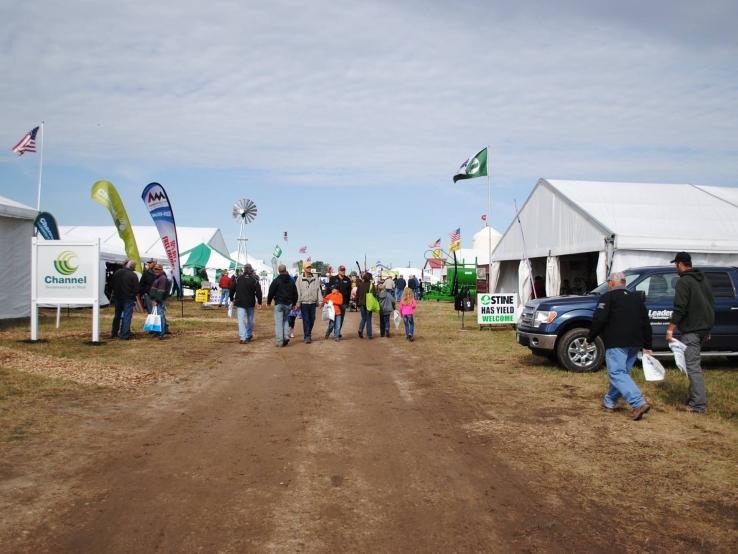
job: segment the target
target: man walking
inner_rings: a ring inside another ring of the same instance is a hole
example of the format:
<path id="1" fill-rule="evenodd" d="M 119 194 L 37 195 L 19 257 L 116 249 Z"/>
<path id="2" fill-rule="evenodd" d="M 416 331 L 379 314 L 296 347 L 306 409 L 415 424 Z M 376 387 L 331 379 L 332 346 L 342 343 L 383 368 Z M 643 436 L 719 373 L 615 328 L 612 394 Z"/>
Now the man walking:
<path id="1" fill-rule="evenodd" d="M 341 313 L 344 318 L 348 310 L 351 295 L 352 285 L 351 279 L 346 274 L 346 269 L 344 265 L 340 265 L 338 269 L 338 274 L 332 277 L 329 283 L 329 290 L 336 286 L 342 297 Z M 338 338 L 342 338 L 340 332 Z"/>
<path id="2" fill-rule="evenodd" d="M 220 289 L 220 299 L 218 305 L 219 307 L 223 305 L 228 309 L 229 301 L 231 298 L 231 289 L 232 279 L 229 275 L 228 270 L 224 270 L 218 282 L 218 285 Z"/>
<path id="3" fill-rule="evenodd" d="M 701 364 L 701 347 L 704 341 L 708 340 L 710 331 L 715 322 L 714 299 L 710 286 L 702 272 L 693 268 L 690 254 L 680 251 L 670 263 L 675 263 L 679 278 L 675 287 L 674 307 L 665 338 L 670 343 L 677 328 L 681 334 L 681 341 L 687 347 L 684 353 L 689 384 L 688 398 L 685 406 L 679 406 L 682 410 L 695 413 L 705 413 L 707 406 L 707 396 Z"/>
<path id="4" fill-rule="evenodd" d="M 242 345 L 253 340 L 254 316 L 255 308 L 257 304 L 261 309 L 262 301 L 262 296 L 261 285 L 254 275 L 254 272 L 251 264 L 246 264 L 242 275 L 240 275 L 236 281 L 235 286 L 231 293 L 228 288 L 223 290 L 226 295 L 230 292 L 231 298 L 237 309 L 237 318 L 240 342 Z M 247 320 L 244 324 L 244 316 Z"/>
<path id="5" fill-rule="evenodd" d="M 132 322 L 132 317 L 136 296 L 139 290 L 139 278 L 133 270 L 135 266 L 135 262 L 131 260 L 126 260 L 121 268 L 116 271 L 111 279 L 112 299 L 115 307 L 115 311 L 111 331 L 111 338 L 119 338 L 125 340 L 129 340 L 132 336 L 130 331 Z"/>
<path id="6" fill-rule="evenodd" d="M 285 347 L 289 342 L 289 313 L 292 307 L 297 303 L 298 295 L 296 287 L 294 282 L 287 272 L 286 266 L 283 264 L 278 265 L 278 274 L 272 282 L 269 289 L 267 299 L 267 305 L 271 305 L 272 299 L 275 303 L 274 312 L 276 344 L 279 347 Z"/>
<path id="7" fill-rule="evenodd" d="M 396 301 L 398 302 L 402 299 L 402 294 L 407 285 L 406 281 L 402 275 L 398 275 L 398 277 L 395 282 Z"/>
<path id="8" fill-rule="evenodd" d="M 651 354 L 652 333 L 645 303 L 641 295 L 625 288 L 626 281 L 624 273 L 617 272 L 610 275 L 608 282 L 608 291 L 600 296 L 587 340 L 590 344 L 598 335 L 602 334 L 606 350 L 605 355 L 610 386 L 603 400 L 605 410 L 612 411 L 616 409 L 618 400 L 622 396 L 633 410 L 631 415 L 633 420 L 640 420 L 651 408 L 644 398 L 630 374 L 639 350 L 643 349 L 644 354 Z"/>
<path id="9" fill-rule="evenodd" d="M 302 318 L 304 338 L 304 342 L 309 345 L 312 341 L 311 337 L 316 315 L 316 307 L 322 303 L 322 296 L 320 288 L 320 283 L 317 277 L 313 276 L 311 264 L 307 262 L 303 268 L 303 275 L 298 278 L 296 284 L 298 296 L 297 305 L 301 312 Z"/>
<path id="10" fill-rule="evenodd" d="M 419 283 L 415 275 L 411 275 L 408 281 L 408 285 L 413 292 L 413 297 L 414 295 L 415 300 L 418 300 L 418 293 Z"/>

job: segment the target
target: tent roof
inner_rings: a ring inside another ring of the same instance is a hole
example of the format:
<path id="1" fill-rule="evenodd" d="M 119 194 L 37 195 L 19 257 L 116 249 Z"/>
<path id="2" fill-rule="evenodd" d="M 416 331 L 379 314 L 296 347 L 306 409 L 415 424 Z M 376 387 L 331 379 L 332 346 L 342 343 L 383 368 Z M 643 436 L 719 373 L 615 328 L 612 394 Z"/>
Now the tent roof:
<path id="1" fill-rule="evenodd" d="M 60 237 L 65 240 L 90 241 L 100 240 L 101 252 L 111 257 L 124 260 L 126 256 L 123 240 L 119 238 L 116 228 L 111 226 L 60 226 Z M 218 228 L 198 227 L 178 227 L 177 232 L 180 252 L 185 252 L 203 243 L 223 252 L 228 252 L 222 233 Z M 133 226 L 133 231 L 142 261 L 152 257 L 164 263 L 168 260 L 167 256 L 156 227 L 152 226 Z"/>
<path id="2" fill-rule="evenodd" d="M 37 214 L 37 210 L 8 198 L 0 196 L 0 216 L 14 218 L 35 220 Z"/>
<path id="3" fill-rule="evenodd" d="M 714 252 L 738 252 L 738 189 L 721 187 L 701 187 L 688 184 L 670 184 L 553 180 L 540 179 L 520 211 L 528 257 L 542 257 L 549 254 L 558 255 L 603 250 L 606 237 L 614 236 L 615 248 L 623 250 Z M 521 234 L 517 221 L 513 220 L 493 254 L 493 260 L 521 259 L 523 250 Z"/>
<path id="4" fill-rule="evenodd" d="M 227 255 L 217 251 L 215 248 L 204 243 L 200 244 L 189 250 L 180 253 L 181 257 L 186 260 L 181 267 L 198 267 L 218 269 L 229 269 L 233 263 L 235 266 L 235 260 L 233 260 Z"/>

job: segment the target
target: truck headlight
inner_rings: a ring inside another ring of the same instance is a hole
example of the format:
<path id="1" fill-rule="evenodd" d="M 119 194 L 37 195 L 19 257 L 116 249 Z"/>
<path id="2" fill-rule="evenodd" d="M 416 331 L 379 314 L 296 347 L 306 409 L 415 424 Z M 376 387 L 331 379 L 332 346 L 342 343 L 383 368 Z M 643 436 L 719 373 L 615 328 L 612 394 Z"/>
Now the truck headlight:
<path id="1" fill-rule="evenodd" d="M 543 324 L 549 324 L 554 321 L 557 315 L 557 311 L 537 311 L 535 314 L 535 318 L 533 323 L 534 327 L 539 327 Z"/>

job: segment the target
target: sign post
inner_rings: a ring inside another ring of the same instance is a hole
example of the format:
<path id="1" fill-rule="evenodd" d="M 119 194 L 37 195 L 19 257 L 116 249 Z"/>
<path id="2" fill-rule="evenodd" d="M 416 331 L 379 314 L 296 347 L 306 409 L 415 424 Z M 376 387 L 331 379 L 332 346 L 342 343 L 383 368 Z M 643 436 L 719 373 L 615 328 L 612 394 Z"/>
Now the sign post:
<path id="1" fill-rule="evenodd" d="M 506 293 L 490 294 L 484 293 L 477 295 L 477 309 L 478 323 L 480 327 L 485 326 L 505 325 L 516 324 L 515 315 L 518 305 L 517 293 L 504 294 Z"/>
<path id="2" fill-rule="evenodd" d="M 92 343 L 99 343 L 99 269 L 100 251 L 99 240 L 94 243 L 87 243 L 58 240 L 38 240 L 35 236 L 32 240 L 31 328 L 31 341 L 38 341 L 38 305 L 90 305 L 92 309 Z"/>

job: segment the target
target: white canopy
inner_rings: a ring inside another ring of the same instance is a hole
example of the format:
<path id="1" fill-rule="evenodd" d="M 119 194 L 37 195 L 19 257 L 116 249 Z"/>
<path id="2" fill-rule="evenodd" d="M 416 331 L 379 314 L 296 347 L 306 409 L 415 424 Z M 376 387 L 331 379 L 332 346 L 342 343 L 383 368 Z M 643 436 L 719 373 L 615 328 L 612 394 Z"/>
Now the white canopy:
<path id="1" fill-rule="evenodd" d="M 481 230 L 474 234 L 473 241 L 473 249 L 476 254 L 478 265 L 489 265 L 489 259 L 490 245 L 493 252 L 502 237 L 502 236 L 497 230 L 490 226 L 484 226 Z"/>
<path id="2" fill-rule="evenodd" d="M 0 319 L 26 317 L 30 315 L 31 249 L 31 239 L 33 235 L 33 223 L 37 214 L 36 210 L 10 199 L 0 196 L 0 261 Z"/>
<path id="3" fill-rule="evenodd" d="M 250 255 L 247 255 L 241 252 L 239 257 L 239 251 L 234 251 L 230 253 L 232 259 L 237 261 L 242 265 L 250 263 L 256 275 L 270 280 L 274 278 L 274 271 L 271 265 L 267 265 L 264 261 L 256 258 Z M 262 275 L 265 271 L 266 276 Z"/>
<path id="4" fill-rule="evenodd" d="M 60 226 L 60 232 L 61 238 L 67 240 L 90 241 L 100 240 L 102 259 L 110 261 L 122 261 L 127 258 L 123 241 L 119 238 L 116 228 L 111 226 Z M 201 243 L 205 243 L 222 252 L 227 252 L 227 247 L 220 229 L 203 227 L 177 227 L 177 232 L 180 252 L 188 251 Z M 133 231 L 142 261 L 152 257 L 161 263 L 168 264 L 168 259 L 157 228 L 153 226 L 133 226 Z"/>

